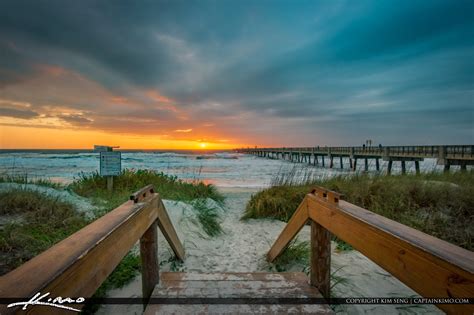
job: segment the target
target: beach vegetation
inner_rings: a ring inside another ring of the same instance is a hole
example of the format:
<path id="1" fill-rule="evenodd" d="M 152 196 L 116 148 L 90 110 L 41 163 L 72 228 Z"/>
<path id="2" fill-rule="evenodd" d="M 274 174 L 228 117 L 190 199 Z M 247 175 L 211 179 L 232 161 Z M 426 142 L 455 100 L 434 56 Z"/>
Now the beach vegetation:
<path id="1" fill-rule="evenodd" d="M 203 229 L 208 235 L 212 237 L 217 236 L 222 233 L 222 229 L 219 218 L 219 211 L 216 206 L 209 205 L 206 199 L 196 199 L 190 202 L 197 214 L 198 221 L 199 221 Z"/>
<path id="2" fill-rule="evenodd" d="M 41 193 L 37 191 L 24 188 L 15 188 L 0 192 L 0 214 L 4 219 L 7 218 L 8 222 L 0 226 L 0 255 L 2 256 L 0 260 L 0 274 L 3 274 L 17 267 L 38 254 L 87 225 L 88 221 L 83 214 L 78 212 L 73 205 L 58 198 Z"/>
<path id="3" fill-rule="evenodd" d="M 310 247 L 310 242 L 306 241 L 298 241 L 298 239 L 294 239 L 288 246 L 270 265 L 270 270 L 275 270 L 278 272 L 284 272 L 296 267 L 302 269 L 299 271 L 304 271 L 308 276 L 310 272 L 310 258 L 311 254 Z M 331 271 L 330 275 L 331 283 L 331 295 L 336 296 L 334 289 L 337 285 L 347 283 L 348 279 L 340 275 L 340 270 L 344 268 L 343 266 Z"/>
<path id="4" fill-rule="evenodd" d="M 271 269 L 275 268 L 274 269 L 278 272 L 283 272 L 296 265 L 300 265 L 303 266 L 303 269 L 309 267 L 310 253 L 310 243 L 307 241 L 300 241 L 296 238 L 292 240 L 285 250 L 273 261 L 271 265 Z"/>
<path id="5" fill-rule="evenodd" d="M 14 175 L 4 174 L 0 175 L 0 183 L 5 183 L 28 184 L 32 184 L 40 186 L 48 187 L 56 189 L 64 188 L 63 184 L 58 182 L 54 182 L 47 178 L 35 177 L 28 176 L 28 175 L 29 174 L 26 173 L 22 174 L 18 174 Z"/>
<path id="6" fill-rule="evenodd" d="M 105 201 L 105 206 L 111 210 L 130 198 L 129 197 L 132 193 L 148 185 L 152 184 L 161 197 L 165 199 L 188 202 L 201 198 L 209 198 L 221 204 L 224 202 L 224 196 L 218 192 L 215 186 L 206 184 L 200 181 L 187 182 L 177 178 L 178 177 L 153 170 L 141 169 L 137 170 L 133 169 L 126 169 L 118 176 L 114 176 L 113 183 L 113 191 L 108 191 L 105 177 L 101 176 L 96 172 L 90 174 L 81 173 L 68 187 L 77 194 L 84 197 L 95 199 L 97 203 L 101 204 Z"/>
<path id="7" fill-rule="evenodd" d="M 279 174 L 275 185 L 253 195 L 247 204 L 243 219 L 256 218 L 271 218 L 288 221 L 306 195 L 315 186 L 320 186 L 342 193 L 344 200 L 411 227 L 454 244 L 470 250 L 474 250 L 474 170 L 464 172 L 455 172 L 447 173 L 433 172 L 416 175 L 405 175 L 389 176 L 369 174 L 353 174 L 330 177 L 294 176 L 295 172 L 286 175 Z"/>

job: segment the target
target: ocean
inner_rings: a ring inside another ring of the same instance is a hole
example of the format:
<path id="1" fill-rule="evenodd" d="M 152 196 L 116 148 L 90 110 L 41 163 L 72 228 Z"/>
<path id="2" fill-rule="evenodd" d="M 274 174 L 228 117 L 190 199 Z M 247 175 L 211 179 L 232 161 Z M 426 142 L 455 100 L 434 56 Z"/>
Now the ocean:
<path id="1" fill-rule="evenodd" d="M 230 152 L 220 151 L 205 152 L 197 151 L 142 151 L 122 150 L 122 169 L 150 169 L 174 175 L 183 180 L 199 180 L 221 187 L 236 187 L 259 188 L 268 187 L 274 178 L 280 174 L 297 169 L 301 174 L 311 172 L 312 176 L 330 177 L 339 174 L 351 174 L 348 164 L 341 170 L 337 161 L 334 169 L 309 166 L 305 164 L 297 164 L 286 161 L 260 158 L 254 156 Z M 31 179 L 47 178 L 52 181 L 66 184 L 71 182 L 81 173 L 99 172 L 99 154 L 88 150 L 0 150 L 0 174 L 27 176 Z M 425 160 L 422 164 L 422 169 L 434 169 L 434 161 Z M 371 161 L 370 169 L 374 168 L 373 161 Z M 413 168 L 409 164 L 407 169 Z M 397 165 L 393 171 L 397 171 Z"/>

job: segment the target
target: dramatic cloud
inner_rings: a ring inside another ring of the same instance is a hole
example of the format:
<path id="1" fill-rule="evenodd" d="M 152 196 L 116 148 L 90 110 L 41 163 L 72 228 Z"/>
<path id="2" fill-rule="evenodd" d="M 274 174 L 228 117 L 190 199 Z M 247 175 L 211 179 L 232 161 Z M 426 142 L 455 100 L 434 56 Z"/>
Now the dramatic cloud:
<path id="1" fill-rule="evenodd" d="M 38 116 L 40 115 L 36 112 L 29 110 L 18 109 L 8 108 L 0 108 L 0 116 L 17 118 L 26 119 L 33 118 Z"/>
<path id="2" fill-rule="evenodd" d="M 0 3 L 0 99 L 11 103 L 0 102 L 0 116 L 15 119 L 14 124 L 99 130 L 109 132 L 166 137 L 170 139 L 275 145 L 358 144 L 368 138 L 385 144 L 438 143 L 474 143 L 474 3 L 470 1 L 297 1 L 111 1 L 76 1 L 66 4 L 60 0 L 12 1 Z M 13 125 L 4 118 L 0 124 Z"/>

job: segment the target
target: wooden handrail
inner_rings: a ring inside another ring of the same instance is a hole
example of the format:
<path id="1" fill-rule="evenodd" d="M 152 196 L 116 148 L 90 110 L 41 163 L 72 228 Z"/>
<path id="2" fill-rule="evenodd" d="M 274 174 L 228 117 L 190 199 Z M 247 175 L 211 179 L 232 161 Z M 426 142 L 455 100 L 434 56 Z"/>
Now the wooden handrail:
<path id="1" fill-rule="evenodd" d="M 184 249 L 171 222 L 160 197 L 151 185 L 132 195 L 131 199 L 62 241 L 0 278 L 0 297 L 29 299 L 39 292 L 44 293 L 50 292 L 50 297 L 91 297 L 106 278 L 110 274 L 139 239 L 142 264 L 143 297 L 147 300 L 158 280 L 157 231 L 158 224 L 177 257 L 182 260 L 184 256 Z M 43 306 L 30 306 L 28 314 L 42 313 L 64 313 L 64 310 Z M 9 308 L 4 304 L 0 306 L 0 314 L 12 314 L 18 311 L 19 307 Z M 80 308 L 84 305 L 74 304 L 74 308 Z"/>
<path id="2" fill-rule="evenodd" d="M 317 188 L 306 196 L 267 254 L 267 260 L 271 262 L 281 254 L 302 227 L 310 220 L 311 224 L 311 271 L 310 278 L 311 284 L 317 287 L 325 297 L 329 297 L 330 279 L 330 232 L 345 241 L 418 293 L 423 297 L 438 298 L 474 298 L 474 253 L 369 211 L 344 201 L 340 201 L 337 193 Z M 438 307 L 450 314 L 474 313 L 474 306 L 467 304 L 439 304 Z"/>

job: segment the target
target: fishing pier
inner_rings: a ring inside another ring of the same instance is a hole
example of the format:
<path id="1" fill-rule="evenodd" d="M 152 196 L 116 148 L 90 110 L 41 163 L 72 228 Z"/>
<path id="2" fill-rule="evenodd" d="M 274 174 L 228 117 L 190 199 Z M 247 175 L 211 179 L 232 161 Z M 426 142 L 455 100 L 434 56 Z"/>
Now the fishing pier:
<path id="1" fill-rule="evenodd" d="M 350 169 L 356 172 L 359 160 L 364 162 L 364 171 L 369 171 L 369 160 L 375 160 L 375 170 L 381 171 L 380 161 L 387 161 L 387 174 L 391 174 L 394 161 L 401 164 L 401 170 L 402 174 L 406 173 L 407 163 L 414 163 L 415 167 L 416 173 L 420 173 L 420 162 L 428 158 L 437 159 L 437 165 L 443 165 L 445 171 L 449 171 L 450 167 L 454 165 L 460 166 L 460 170 L 466 170 L 468 165 L 474 165 L 474 145 L 434 145 L 430 146 L 368 146 L 346 147 L 331 147 L 323 146 L 311 147 L 267 148 L 244 148 L 234 150 L 239 153 L 250 154 L 265 158 L 286 160 L 297 163 L 304 163 L 332 168 L 339 166 L 342 170 L 344 167 L 344 161 L 348 160 Z"/>

